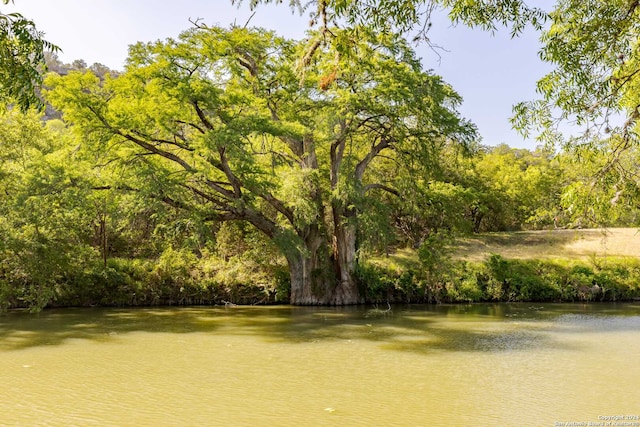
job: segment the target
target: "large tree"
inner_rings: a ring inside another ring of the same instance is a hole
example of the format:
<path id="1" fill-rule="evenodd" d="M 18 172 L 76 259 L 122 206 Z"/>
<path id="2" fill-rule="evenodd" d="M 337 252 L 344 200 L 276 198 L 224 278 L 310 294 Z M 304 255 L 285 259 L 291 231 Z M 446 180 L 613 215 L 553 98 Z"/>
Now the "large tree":
<path id="1" fill-rule="evenodd" d="M 273 240 L 289 264 L 292 304 L 351 304 L 363 301 L 355 276 L 359 241 L 367 238 L 363 224 L 374 218 L 381 194 L 410 198 L 413 183 L 426 178 L 441 146 L 470 141 L 476 129 L 459 117 L 454 107 L 461 101 L 456 93 L 438 77 L 422 70 L 419 61 L 401 36 L 365 29 L 331 30 L 336 42 L 318 47 L 301 78 L 299 61 L 308 44 L 286 40 L 263 30 L 235 28 L 230 30 L 203 27 L 184 32 L 177 40 L 133 45 L 124 74 L 101 81 L 90 72 L 51 77 L 45 82 L 52 88 L 47 97 L 86 138 L 86 148 L 99 153 L 101 165 L 117 166 L 149 195 L 213 221 L 245 220 Z"/>

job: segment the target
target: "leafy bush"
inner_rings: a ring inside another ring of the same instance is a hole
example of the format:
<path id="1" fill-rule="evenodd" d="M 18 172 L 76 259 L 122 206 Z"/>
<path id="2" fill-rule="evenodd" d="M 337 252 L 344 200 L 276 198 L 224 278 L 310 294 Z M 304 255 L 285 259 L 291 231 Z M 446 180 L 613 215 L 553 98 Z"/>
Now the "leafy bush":
<path id="1" fill-rule="evenodd" d="M 572 301 L 607 301 L 630 300 L 640 297 L 640 261 L 633 259 L 610 260 L 596 268 L 588 262 L 551 260 L 527 260 L 507 259 L 497 255 L 493 255 L 483 262 L 450 261 L 443 264 L 446 268 L 434 275 L 434 269 L 422 270 L 416 267 L 408 271 L 397 270 L 378 265 L 366 265 L 359 269 L 359 278 L 366 286 L 368 300 L 372 302 L 445 302 L 449 303 L 491 301 L 549 301 L 553 302 Z"/>

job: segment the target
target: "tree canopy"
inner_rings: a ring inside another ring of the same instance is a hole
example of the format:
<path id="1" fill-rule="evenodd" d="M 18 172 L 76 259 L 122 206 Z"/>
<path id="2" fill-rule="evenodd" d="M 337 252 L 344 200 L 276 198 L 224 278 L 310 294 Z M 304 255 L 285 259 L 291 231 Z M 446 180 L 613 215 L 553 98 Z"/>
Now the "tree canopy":
<path id="1" fill-rule="evenodd" d="M 546 19 L 546 13 L 538 8 L 530 7 L 522 0 L 383 0 L 368 2 L 353 0 L 315 0 L 311 1 L 289 0 L 289 8 L 300 13 L 309 12 L 311 26 L 318 26 L 322 29 L 345 23 L 349 26 L 366 26 L 377 31 L 390 31 L 402 33 L 413 32 L 417 38 L 425 38 L 431 25 L 431 14 L 435 8 L 442 7 L 446 8 L 452 21 L 464 23 L 471 26 L 478 26 L 486 30 L 495 30 L 497 25 L 510 26 L 513 35 L 520 33 L 526 25 L 532 24 L 537 28 L 541 28 Z M 282 3 L 282 0 L 230 0 L 234 3 L 248 2 L 252 9 L 261 4 Z"/>
<path id="2" fill-rule="evenodd" d="M 637 140 L 635 128 L 638 116 L 638 54 L 638 41 L 640 37 L 640 9 L 636 1 L 621 0 L 613 1 L 595 0 L 585 1 L 559 0 L 550 14 L 550 25 L 541 34 L 543 45 L 540 55 L 541 59 L 554 65 L 555 69 L 538 82 L 538 91 L 542 96 L 541 100 L 519 104 L 516 108 L 516 125 L 526 134 L 533 130 L 542 130 L 542 140 L 548 142 L 561 142 L 561 137 L 557 132 L 557 125 L 567 121 L 573 123 L 582 133 L 567 141 L 571 143 L 597 141 L 602 138 L 619 139 L 620 148 Z"/>
<path id="3" fill-rule="evenodd" d="M 638 100 L 640 74 L 638 42 L 640 38 L 640 6 L 636 0 L 558 0 L 547 11 L 532 7 L 520 0 L 478 1 L 474 0 L 417 0 L 405 1 L 385 0 L 370 2 L 342 0 L 320 0 L 309 2 L 291 0 L 288 5 L 301 11 L 310 10 L 311 23 L 323 27 L 328 23 L 364 24 L 381 31 L 413 32 L 419 38 L 428 40 L 431 12 L 437 7 L 444 7 L 452 21 L 493 31 L 499 26 L 510 27 L 513 36 L 517 36 L 528 23 L 540 31 L 542 46 L 539 55 L 542 60 L 553 65 L 554 69 L 537 83 L 537 90 L 541 97 L 537 100 L 525 100 L 514 107 L 513 126 L 527 137 L 534 136 L 549 146 L 582 151 L 585 147 L 601 152 L 607 160 L 591 179 L 592 187 L 603 186 L 616 193 L 623 187 L 628 188 L 620 195 L 632 197 L 636 191 L 629 191 L 637 181 L 635 177 L 636 162 L 629 162 L 634 155 L 625 152 L 638 146 L 638 119 L 640 115 L 640 104 Z M 249 0 L 250 6 L 255 7 L 262 3 L 273 3 L 273 0 Z"/>
<path id="4" fill-rule="evenodd" d="M 195 212 L 210 220 L 238 220 L 247 221 L 275 242 L 291 268 L 292 302 L 302 304 L 360 302 L 360 297 L 354 278 L 358 243 L 367 239 L 363 222 L 382 218 L 377 201 L 381 193 L 410 198 L 414 183 L 427 178 L 442 146 L 471 142 L 476 129 L 459 117 L 455 109 L 461 98 L 438 77 L 422 70 L 418 59 L 401 36 L 359 28 L 357 40 L 351 32 L 334 29 L 334 34 L 350 44 L 352 55 L 344 56 L 331 44 L 319 49 L 302 83 L 296 73 L 296 63 L 306 44 L 287 40 L 263 30 L 235 28 L 228 30 L 214 27 L 193 29 L 182 34 L 179 39 L 132 46 L 125 74 L 102 81 L 91 72 L 49 77 L 46 82 L 52 88 L 46 98 L 64 113 L 64 118 L 85 134 L 88 142 L 107 164 L 117 164 L 139 189 L 169 204 Z"/>
<path id="5" fill-rule="evenodd" d="M 537 88 L 542 98 L 536 101 L 525 101 L 514 108 L 514 125 L 526 135 L 538 135 L 541 141 L 553 144 L 565 142 L 570 146 L 593 142 L 597 145 L 599 139 L 618 139 L 612 148 L 613 155 L 635 143 L 636 137 L 635 127 L 638 116 L 638 40 L 640 36 L 640 9 L 636 0 L 591 0 L 587 1 L 559 0 L 548 10 L 528 6 L 523 0 L 478 1 L 474 0 L 413 0 L 407 1 L 385 0 L 366 2 L 346 0 L 318 0 L 310 2 L 290 0 L 288 5 L 294 10 L 310 13 L 312 24 L 324 28 L 327 24 L 366 25 L 378 31 L 412 32 L 427 40 L 431 14 L 434 8 L 443 7 L 453 22 L 492 31 L 501 26 L 511 27 L 512 35 L 517 36 L 528 24 L 541 32 L 542 48 L 540 52 L 541 59 L 554 65 L 555 69 L 539 81 Z M 281 3 L 274 0 L 246 0 L 253 8 L 265 3 Z M 559 125 L 567 123 L 573 125 L 567 139 L 561 134 L 568 129 Z M 243 0 L 232 0 L 239 3 Z"/>

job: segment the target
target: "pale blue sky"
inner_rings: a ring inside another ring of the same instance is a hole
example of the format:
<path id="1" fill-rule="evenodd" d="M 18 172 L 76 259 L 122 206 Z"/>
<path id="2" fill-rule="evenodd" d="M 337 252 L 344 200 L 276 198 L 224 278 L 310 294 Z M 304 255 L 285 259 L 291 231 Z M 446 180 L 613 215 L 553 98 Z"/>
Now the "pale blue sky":
<path id="1" fill-rule="evenodd" d="M 443 15 L 435 20 L 430 35 L 432 41 L 448 50 L 440 52 L 440 58 L 423 44 L 416 46 L 416 50 L 423 59 L 423 66 L 442 76 L 464 99 L 460 114 L 477 124 L 485 145 L 496 145 L 503 142 L 515 147 L 535 148 L 535 141 L 526 141 L 510 128 L 511 107 L 517 102 L 536 98 L 535 82 L 551 69 L 548 65 L 541 63 L 537 55 L 540 46 L 535 33 L 529 30 L 517 39 L 511 39 L 508 30 L 502 30 L 493 35 L 479 30 L 471 30 L 462 26 L 453 27 Z M 61 47 L 64 51 L 60 56 L 64 63 L 83 58 L 88 64 L 99 62 L 115 69 L 122 69 L 129 45 L 138 41 L 150 41 L 175 36 L 191 26 L 189 19 L 202 18 L 204 23 L 226 26 L 234 22 L 244 24 L 252 13 L 246 6 L 239 8 L 232 6 L 230 0 L 186 0 L 174 1 L 140 0 L 15 0 L 15 6 L 2 6 L 2 12 L 17 11 L 35 21 L 39 29 L 46 33 L 46 38 Z M 284 5 L 259 7 L 251 21 L 252 25 L 273 29 L 283 36 L 294 38 L 302 38 L 308 24 L 307 17 L 294 14 Z"/>

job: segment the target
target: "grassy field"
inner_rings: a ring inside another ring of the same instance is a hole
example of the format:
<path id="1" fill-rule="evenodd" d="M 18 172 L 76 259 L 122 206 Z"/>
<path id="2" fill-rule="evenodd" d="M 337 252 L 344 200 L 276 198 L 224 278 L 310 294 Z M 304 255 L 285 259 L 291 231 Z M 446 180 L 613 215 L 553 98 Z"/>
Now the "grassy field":
<path id="1" fill-rule="evenodd" d="M 485 233 L 457 239 L 451 256 L 455 259 L 478 262 L 484 261 L 492 254 L 497 254 L 510 259 L 550 259 L 587 260 L 595 258 L 620 257 L 640 258 L 640 230 L 633 228 L 611 228 L 606 230 L 597 229 L 553 230 Z M 374 264 L 383 265 L 397 271 L 401 271 L 413 268 L 419 268 L 419 262 L 416 251 L 412 249 L 400 249 L 386 257 L 378 257 L 373 260 Z"/>
<path id="2" fill-rule="evenodd" d="M 611 228 L 605 230 L 599 229 L 553 230 L 494 233 L 481 234 L 465 238 L 458 239 L 454 252 L 455 258 L 473 261 L 482 261 L 492 254 L 498 254 L 506 258 L 519 259 L 549 259 L 553 258 L 576 259 L 582 259 L 610 257 L 633 257 L 640 258 L 640 230 L 633 228 Z"/>

